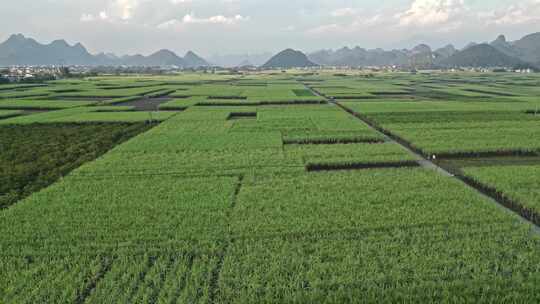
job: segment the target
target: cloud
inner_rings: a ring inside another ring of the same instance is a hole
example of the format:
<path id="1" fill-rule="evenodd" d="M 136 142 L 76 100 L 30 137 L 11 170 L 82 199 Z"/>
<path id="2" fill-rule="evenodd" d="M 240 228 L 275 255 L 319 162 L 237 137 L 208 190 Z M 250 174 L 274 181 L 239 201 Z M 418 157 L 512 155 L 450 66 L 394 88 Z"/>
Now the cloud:
<path id="1" fill-rule="evenodd" d="M 334 34 L 359 33 L 363 32 L 368 28 L 373 29 L 379 32 L 406 32 L 411 30 L 420 31 L 445 32 L 454 30 L 459 28 L 464 20 L 470 17 L 469 10 L 465 4 L 465 0 L 412 0 L 408 6 L 404 8 L 395 7 L 376 11 L 368 12 L 350 7 L 336 9 L 330 13 L 332 17 L 351 17 L 342 19 L 335 19 L 327 25 L 320 25 L 308 30 L 308 33 L 320 35 L 327 34 Z"/>
<path id="2" fill-rule="evenodd" d="M 422 26 L 439 25 L 455 21 L 455 18 L 463 17 L 467 10 L 464 0 L 415 0 L 407 11 L 394 15 L 399 21 L 399 26 Z"/>
<path id="3" fill-rule="evenodd" d="M 227 17 L 223 15 L 218 15 L 205 18 L 201 18 L 197 17 L 192 13 L 185 15 L 181 20 L 177 19 L 172 19 L 159 24 L 157 27 L 159 29 L 165 29 L 176 28 L 184 25 L 195 24 L 214 24 L 231 25 L 236 24 L 240 22 L 245 21 L 250 19 L 249 17 L 245 17 L 241 15 L 236 15 L 231 17 Z"/>
<path id="4" fill-rule="evenodd" d="M 334 17 L 342 17 L 353 16 L 357 14 L 357 10 L 353 8 L 348 7 L 346 8 L 340 8 L 335 10 L 331 12 L 331 16 Z"/>
<path id="5" fill-rule="evenodd" d="M 370 17 L 359 18 L 353 22 L 353 26 L 375 26 L 384 23 L 385 19 L 385 17 L 381 14 L 377 14 Z"/>
<path id="6" fill-rule="evenodd" d="M 341 33 L 346 31 L 347 27 L 344 27 L 335 23 L 331 23 L 333 24 L 329 24 L 316 27 L 308 30 L 307 33 L 311 35 L 319 35 L 332 34 Z"/>
<path id="7" fill-rule="evenodd" d="M 287 26 L 283 28 L 282 27 L 282 31 L 291 32 L 296 31 L 297 28 L 293 25 L 289 25 Z"/>
<path id="8" fill-rule="evenodd" d="M 140 4 L 140 0 L 117 0 L 113 2 L 112 6 L 112 10 L 120 19 L 125 20 L 131 19 L 133 17 L 133 13 L 137 8 Z"/>
<path id="9" fill-rule="evenodd" d="M 393 21 L 388 19 L 382 14 L 378 14 L 371 16 L 356 16 L 352 22 L 342 23 L 332 23 L 315 27 L 308 30 L 306 34 L 315 35 L 332 35 L 349 34 L 353 34 L 366 31 L 366 29 L 373 28 L 379 28 L 377 29 L 387 28 L 391 27 Z"/>
<path id="10" fill-rule="evenodd" d="M 169 20 L 157 25 L 157 28 L 163 30 L 177 27 L 182 23 L 176 19 L 171 19 L 173 20 Z"/>
<path id="11" fill-rule="evenodd" d="M 424 42 L 437 46 L 448 43 L 464 45 L 471 41 L 487 41 L 493 39 L 499 34 L 505 34 L 511 41 L 540 28 L 540 0 L 397 0 L 393 1 L 307 0 L 84 0 L 20 0 L 15 2 L 5 0 L 0 11 L 0 21 L 5 33 L 15 32 L 34 33 L 37 38 L 46 39 L 63 38 L 81 40 L 93 51 L 114 50 L 118 52 L 151 52 L 156 48 L 176 48 L 180 50 L 188 46 L 210 52 L 277 50 L 292 46 L 299 49 L 310 50 L 332 46 L 353 45 L 357 44 L 368 48 L 373 47 L 394 48 L 408 47 L 417 42 Z M 32 14 L 32 22 L 22 23 L 16 21 Z M 147 43 L 136 44 L 128 43 L 136 37 Z M 47 27 L 39 26 L 48 23 Z"/>
<path id="12" fill-rule="evenodd" d="M 240 15 L 236 15 L 232 17 L 226 17 L 222 15 L 218 15 L 206 18 L 198 18 L 192 13 L 188 14 L 183 17 L 182 21 L 187 24 L 191 23 L 198 24 L 234 24 L 248 19 L 248 17 L 244 17 Z"/>
<path id="13" fill-rule="evenodd" d="M 109 17 L 105 11 L 102 11 L 97 14 L 97 15 L 86 13 L 82 14 L 80 18 L 80 21 L 83 22 L 90 22 L 100 20 L 107 20 Z"/>
<path id="14" fill-rule="evenodd" d="M 502 9 L 479 13 L 479 17 L 485 19 L 488 24 L 503 25 L 518 25 L 525 24 L 536 23 L 540 22 L 540 0 L 531 0 L 523 3 L 513 4 L 507 7 Z"/>
<path id="15" fill-rule="evenodd" d="M 132 18 L 134 13 L 141 3 L 149 1 L 150 0 L 115 0 L 103 10 L 96 14 L 86 13 L 82 14 L 80 18 L 80 22 L 90 22 L 102 20 L 107 20 L 111 22 L 120 21 L 124 22 L 128 22 Z"/>
<path id="16" fill-rule="evenodd" d="M 95 20 L 95 16 L 91 14 L 89 14 L 85 13 L 81 15 L 80 20 L 82 22 L 90 22 Z"/>

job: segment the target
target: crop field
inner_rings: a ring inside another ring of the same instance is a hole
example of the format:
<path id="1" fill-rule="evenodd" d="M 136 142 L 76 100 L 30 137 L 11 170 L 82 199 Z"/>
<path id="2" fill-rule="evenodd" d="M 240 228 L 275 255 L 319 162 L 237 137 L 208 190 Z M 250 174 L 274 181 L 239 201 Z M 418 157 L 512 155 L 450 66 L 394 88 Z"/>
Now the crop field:
<path id="1" fill-rule="evenodd" d="M 49 100 L 45 99 L 41 100 L 28 100 L 0 100 L 0 108 L 5 109 L 37 109 L 41 110 L 54 109 L 61 109 L 74 107 L 78 107 L 95 104 L 95 101 L 86 101 L 80 100 L 76 101 L 60 100 Z"/>
<path id="2" fill-rule="evenodd" d="M 0 142 L 3 148 L 0 152 L 0 208 L 4 208 L 14 203 L 23 197 L 49 185 L 70 171 L 84 163 L 93 160 L 111 148 L 117 143 L 123 141 L 148 129 L 148 126 L 143 124 L 123 124 L 68 125 L 54 124 L 31 124 L 22 126 L 10 125 L 0 125 Z"/>
<path id="3" fill-rule="evenodd" d="M 38 85 L 0 85 L 0 303 L 440 303 L 532 303 L 540 301 L 540 116 L 539 76 L 502 73 L 480 74 L 425 74 L 317 71 L 292 70 L 278 73 L 212 74 L 190 72 L 164 76 L 107 76 L 53 81 Z"/>
<path id="4" fill-rule="evenodd" d="M 16 110 L 15 110 L 0 110 L 0 118 L 7 118 L 20 115 L 24 112 Z"/>

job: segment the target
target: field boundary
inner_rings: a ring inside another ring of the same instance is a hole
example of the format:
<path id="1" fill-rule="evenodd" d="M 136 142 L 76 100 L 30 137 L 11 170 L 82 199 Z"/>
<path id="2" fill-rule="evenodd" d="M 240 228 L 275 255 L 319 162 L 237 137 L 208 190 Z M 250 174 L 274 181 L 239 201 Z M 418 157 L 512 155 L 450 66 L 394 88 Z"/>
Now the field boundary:
<path id="1" fill-rule="evenodd" d="M 306 171 L 310 172 L 329 171 L 359 170 L 374 169 L 397 168 L 407 168 L 418 167 L 421 165 L 416 161 L 400 161 L 398 162 L 384 162 L 364 163 L 360 162 L 356 163 L 343 164 L 335 163 L 310 163 L 306 164 Z"/>
<path id="2" fill-rule="evenodd" d="M 381 144 L 386 142 L 382 139 L 371 139 L 353 138 L 335 139 L 330 138 L 326 139 L 291 139 L 287 140 L 287 139 L 283 140 L 283 145 L 327 145 L 348 144 Z"/>
<path id="3" fill-rule="evenodd" d="M 277 106 L 300 105 L 313 105 L 326 104 L 327 102 L 323 100 L 292 100 L 288 101 L 256 101 L 252 102 L 248 101 L 242 102 L 244 101 L 234 102 L 216 102 L 210 101 L 197 103 L 195 106 L 202 107 L 219 107 L 242 106 L 264 106 L 268 105 Z"/>
<path id="4" fill-rule="evenodd" d="M 236 205 L 239 193 L 240 193 L 243 183 L 244 177 L 243 175 L 239 175 L 234 191 L 232 196 L 231 203 L 227 211 L 228 225 L 228 233 L 226 236 L 225 243 L 220 251 L 218 255 L 218 261 L 216 266 L 211 272 L 209 286 L 209 290 L 208 303 L 210 304 L 217 303 L 217 299 L 219 291 L 219 280 L 224 263 L 225 257 L 227 254 L 230 246 L 233 241 L 231 231 L 231 218 L 233 214 L 233 211 Z"/>
<path id="5" fill-rule="evenodd" d="M 496 151 L 474 152 L 466 152 L 446 153 L 442 153 L 436 154 L 437 158 L 445 160 L 460 159 L 473 159 L 478 158 L 501 157 L 524 156 L 534 157 L 535 156 L 540 156 L 539 152 L 535 151 L 521 150 L 508 150 L 504 151 Z"/>
<path id="6" fill-rule="evenodd" d="M 73 303 L 80 304 L 85 303 L 87 299 L 92 293 L 95 289 L 99 283 L 111 270 L 114 262 L 114 258 L 109 258 L 103 257 L 101 262 L 101 266 L 99 270 L 96 274 L 88 283 L 77 295 Z"/>
<path id="7" fill-rule="evenodd" d="M 257 117 L 257 112 L 231 112 L 227 118 L 227 120 L 246 119 L 256 119 Z"/>
<path id="8" fill-rule="evenodd" d="M 465 175 L 461 173 L 456 172 L 454 176 L 459 179 L 466 184 L 476 189 L 481 192 L 485 195 L 490 197 L 498 202 L 506 208 L 518 214 L 522 217 L 540 227 L 540 214 L 531 209 L 526 207 L 522 204 L 517 201 L 506 196 L 503 191 L 500 191 L 493 187 L 487 185 L 471 177 Z"/>

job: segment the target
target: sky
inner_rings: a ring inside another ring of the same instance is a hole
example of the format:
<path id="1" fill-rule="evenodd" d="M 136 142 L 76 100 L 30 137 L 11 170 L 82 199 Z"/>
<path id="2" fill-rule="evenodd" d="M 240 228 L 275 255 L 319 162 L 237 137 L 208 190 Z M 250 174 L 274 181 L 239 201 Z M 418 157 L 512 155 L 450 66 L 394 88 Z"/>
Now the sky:
<path id="1" fill-rule="evenodd" d="M 472 41 L 481 42 L 494 40 L 499 34 L 505 34 L 509 40 L 516 40 L 529 33 L 540 31 L 540 0 L 191 0 L 0 0 L 0 40 L 5 40 L 13 33 L 21 33 L 45 44 L 56 39 L 64 39 L 73 44 L 80 41 L 91 53 L 113 52 L 119 55 L 140 53 L 145 55 L 161 49 L 169 49 L 182 54 L 190 49 L 204 56 L 246 53 L 274 52 L 287 48 L 294 48 L 308 52 L 323 49 L 360 46 L 366 48 L 409 48 L 420 43 L 426 43 L 435 48 L 451 43 L 460 48 Z"/>

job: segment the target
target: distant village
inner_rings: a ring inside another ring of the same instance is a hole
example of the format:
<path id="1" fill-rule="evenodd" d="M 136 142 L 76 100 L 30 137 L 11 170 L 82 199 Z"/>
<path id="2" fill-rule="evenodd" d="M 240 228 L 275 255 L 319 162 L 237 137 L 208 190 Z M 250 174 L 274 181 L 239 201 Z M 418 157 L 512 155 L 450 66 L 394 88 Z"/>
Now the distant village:
<path id="1" fill-rule="evenodd" d="M 25 82 L 36 82 L 66 78 L 67 77 L 84 77 L 101 75 L 106 74 L 172 74 L 187 71 L 197 71 L 207 73 L 226 72 L 233 73 L 253 72 L 265 70 L 254 66 L 246 66 L 229 68 L 217 67 L 204 67 L 187 69 L 173 66 L 165 67 L 136 67 L 120 66 L 116 67 L 110 66 L 97 67 L 93 66 L 13 66 L 9 67 L 0 67 L 0 83 Z M 370 66 L 366 67 L 334 66 L 318 66 L 316 67 L 305 67 L 297 69 L 308 71 L 321 70 L 341 70 L 379 72 L 407 72 L 411 73 L 432 72 L 448 72 L 452 73 L 465 72 L 481 73 L 504 72 L 522 73 L 525 74 L 536 72 L 531 68 L 521 69 L 502 67 L 486 68 L 468 67 L 445 69 L 435 69 L 425 70 L 408 67 L 394 66 Z M 287 68 L 278 68 L 273 70 L 285 69 Z"/>
<path id="2" fill-rule="evenodd" d="M 64 67 L 48 66 L 14 66 L 10 67 L 0 68 L 0 83 L 11 82 L 37 82 L 47 80 L 52 80 L 62 78 L 64 75 L 66 70 Z"/>

